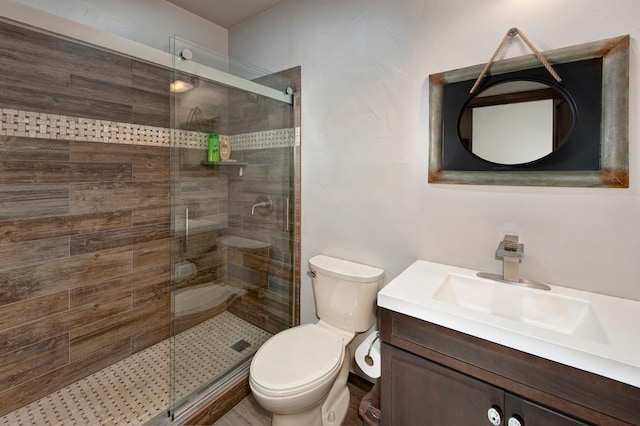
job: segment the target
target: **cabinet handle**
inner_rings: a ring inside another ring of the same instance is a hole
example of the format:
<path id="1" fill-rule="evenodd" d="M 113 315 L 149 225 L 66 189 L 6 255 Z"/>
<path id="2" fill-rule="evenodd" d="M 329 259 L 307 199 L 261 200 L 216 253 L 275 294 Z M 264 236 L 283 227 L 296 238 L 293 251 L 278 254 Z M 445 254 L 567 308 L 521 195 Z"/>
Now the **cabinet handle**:
<path id="1" fill-rule="evenodd" d="M 488 410 L 487 415 L 490 423 L 495 426 L 499 426 L 502 422 L 502 414 L 500 408 L 496 406 L 493 406 Z"/>
<path id="2" fill-rule="evenodd" d="M 514 415 L 509 418 L 508 421 L 507 426 L 524 426 L 524 422 L 520 416 L 514 414 Z"/>

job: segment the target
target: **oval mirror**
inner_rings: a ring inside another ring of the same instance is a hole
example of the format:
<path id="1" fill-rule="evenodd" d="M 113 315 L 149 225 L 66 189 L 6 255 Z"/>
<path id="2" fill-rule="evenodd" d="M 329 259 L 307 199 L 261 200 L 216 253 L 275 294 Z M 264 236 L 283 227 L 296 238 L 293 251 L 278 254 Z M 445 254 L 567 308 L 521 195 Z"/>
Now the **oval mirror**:
<path id="1" fill-rule="evenodd" d="M 462 111 L 458 123 L 459 137 L 465 147 L 476 156 L 496 164 L 513 165 L 533 162 L 554 152 L 562 145 L 571 133 L 575 124 L 574 107 L 568 98 L 557 88 L 539 82 L 524 80 L 515 80 L 492 85 L 471 98 Z"/>

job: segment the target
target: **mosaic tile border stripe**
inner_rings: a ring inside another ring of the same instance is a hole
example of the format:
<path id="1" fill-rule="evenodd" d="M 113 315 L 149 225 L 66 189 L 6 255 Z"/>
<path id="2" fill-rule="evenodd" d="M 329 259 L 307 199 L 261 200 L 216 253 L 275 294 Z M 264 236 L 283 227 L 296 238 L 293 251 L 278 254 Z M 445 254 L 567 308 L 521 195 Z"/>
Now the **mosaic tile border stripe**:
<path id="1" fill-rule="evenodd" d="M 205 149 L 207 142 L 207 133 L 173 129 L 120 122 L 93 119 L 10 109 L 0 109 L 0 136 L 11 136 L 93 142 L 168 147 L 181 147 L 193 149 Z M 221 140 L 229 140 L 233 150 L 244 150 L 289 147 L 294 146 L 296 138 L 294 129 L 282 129 L 248 133 L 236 135 L 220 135 Z"/>

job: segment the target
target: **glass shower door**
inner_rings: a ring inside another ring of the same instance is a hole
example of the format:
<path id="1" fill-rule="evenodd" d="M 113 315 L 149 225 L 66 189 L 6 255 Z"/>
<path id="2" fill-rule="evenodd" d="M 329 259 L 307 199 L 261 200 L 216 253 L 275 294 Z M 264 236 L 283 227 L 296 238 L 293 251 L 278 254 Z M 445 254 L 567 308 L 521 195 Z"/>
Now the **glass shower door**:
<path id="1" fill-rule="evenodd" d="M 295 324 L 294 197 L 295 193 L 294 158 L 294 120 L 291 96 L 286 93 L 290 83 L 287 78 L 242 64 L 177 37 L 171 41 L 176 62 L 172 74 L 173 87 L 171 109 L 173 135 L 171 153 L 172 243 L 171 250 L 172 282 L 171 401 L 170 414 L 175 418 L 201 397 L 225 386 L 247 371 L 252 355 L 272 335 Z M 226 161 L 207 161 L 207 144 L 210 137 L 231 147 L 230 158 Z"/>

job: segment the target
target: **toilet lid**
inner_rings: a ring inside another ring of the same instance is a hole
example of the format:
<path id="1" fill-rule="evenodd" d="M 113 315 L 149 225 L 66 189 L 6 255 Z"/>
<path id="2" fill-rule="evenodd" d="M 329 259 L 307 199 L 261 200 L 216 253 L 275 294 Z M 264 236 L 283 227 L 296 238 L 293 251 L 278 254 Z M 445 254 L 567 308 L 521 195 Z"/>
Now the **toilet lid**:
<path id="1" fill-rule="evenodd" d="M 292 328 L 277 334 L 268 340 L 258 351 L 254 357 L 250 369 L 250 374 L 253 380 L 263 389 L 278 393 L 302 389 L 312 385 L 335 372 L 341 365 L 344 354 L 344 345 L 340 336 L 318 326 L 309 324 Z"/>

